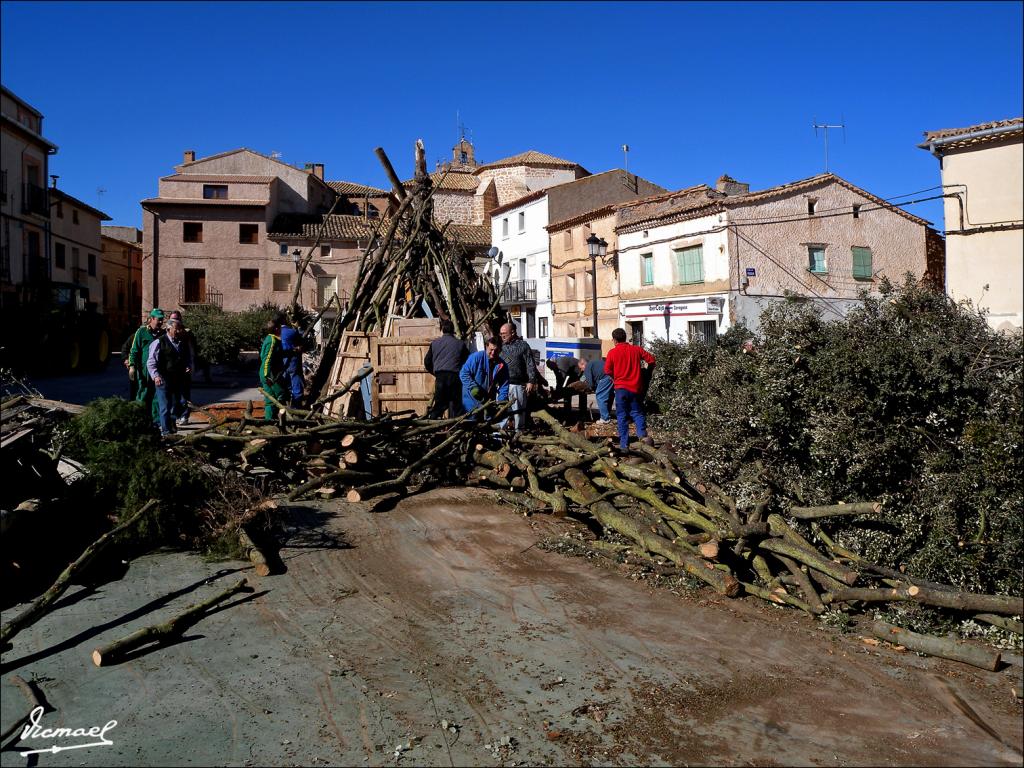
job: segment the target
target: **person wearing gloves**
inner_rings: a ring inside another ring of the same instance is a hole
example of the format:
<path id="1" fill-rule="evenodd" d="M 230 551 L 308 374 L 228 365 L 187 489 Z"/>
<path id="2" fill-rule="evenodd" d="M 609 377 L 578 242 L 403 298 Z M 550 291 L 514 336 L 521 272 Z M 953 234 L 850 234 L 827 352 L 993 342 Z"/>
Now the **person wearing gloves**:
<path id="1" fill-rule="evenodd" d="M 509 395 L 509 380 L 507 367 L 500 357 L 501 343 L 497 338 L 490 338 L 485 345 L 485 349 L 470 354 L 460 371 L 459 376 L 462 383 L 462 401 L 466 412 L 470 412 L 483 403 L 492 400 L 503 402 L 507 400 Z"/>
<path id="2" fill-rule="evenodd" d="M 148 367 L 149 348 L 153 341 L 160 337 L 163 332 L 164 312 L 159 308 L 153 308 L 150 313 L 145 324 L 138 329 L 134 335 L 129 354 L 129 376 L 135 379 L 137 387 L 136 400 L 143 402 L 150 413 L 155 425 L 160 426 L 158 406 L 155 396 L 155 386 L 149 374 Z"/>

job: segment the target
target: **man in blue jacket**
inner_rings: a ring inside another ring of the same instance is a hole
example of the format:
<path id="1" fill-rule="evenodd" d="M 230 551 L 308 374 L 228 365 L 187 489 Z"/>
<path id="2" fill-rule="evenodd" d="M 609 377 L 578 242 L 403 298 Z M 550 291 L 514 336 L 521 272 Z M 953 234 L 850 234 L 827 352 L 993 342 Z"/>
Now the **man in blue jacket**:
<path id="1" fill-rule="evenodd" d="M 462 400 L 466 411 L 470 412 L 483 403 L 492 400 L 502 402 L 508 400 L 509 388 L 508 368 L 499 356 L 501 342 L 496 338 L 489 338 L 485 345 L 485 349 L 470 354 L 460 371 L 459 376 L 462 383 Z"/>

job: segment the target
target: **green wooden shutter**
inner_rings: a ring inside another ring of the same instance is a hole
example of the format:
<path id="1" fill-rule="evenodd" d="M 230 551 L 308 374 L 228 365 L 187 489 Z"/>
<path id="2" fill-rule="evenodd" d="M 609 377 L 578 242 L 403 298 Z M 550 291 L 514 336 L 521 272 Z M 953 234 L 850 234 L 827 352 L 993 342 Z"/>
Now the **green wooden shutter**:
<path id="1" fill-rule="evenodd" d="M 642 285 L 649 285 L 653 284 L 653 254 L 649 253 L 641 254 L 642 264 Z"/>
<path id="2" fill-rule="evenodd" d="M 873 276 L 872 261 L 872 254 L 869 248 L 861 247 L 852 247 L 852 277 L 860 279 L 869 279 Z"/>
<path id="3" fill-rule="evenodd" d="M 700 283 L 704 281 L 702 252 L 702 245 L 697 245 L 692 247 L 686 248 L 676 251 L 679 277 L 680 283 L 684 284 L 691 283 Z"/>
<path id="4" fill-rule="evenodd" d="M 822 273 L 826 273 L 825 249 L 820 247 L 809 246 L 809 268 L 811 272 Z"/>

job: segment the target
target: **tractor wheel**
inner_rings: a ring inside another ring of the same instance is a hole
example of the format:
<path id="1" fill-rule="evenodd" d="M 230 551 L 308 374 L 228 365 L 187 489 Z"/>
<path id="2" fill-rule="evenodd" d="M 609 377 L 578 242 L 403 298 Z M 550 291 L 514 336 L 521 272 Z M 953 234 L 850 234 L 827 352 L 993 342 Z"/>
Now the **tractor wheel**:
<path id="1" fill-rule="evenodd" d="M 76 372 L 80 370 L 82 366 L 83 359 L 81 342 L 75 337 L 66 349 L 65 364 L 67 372 Z"/>
<path id="2" fill-rule="evenodd" d="M 96 341 L 96 354 L 95 358 L 96 366 L 99 370 L 105 369 L 110 359 L 110 339 L 109 332 L 105 329 L 100 329 Z"/>

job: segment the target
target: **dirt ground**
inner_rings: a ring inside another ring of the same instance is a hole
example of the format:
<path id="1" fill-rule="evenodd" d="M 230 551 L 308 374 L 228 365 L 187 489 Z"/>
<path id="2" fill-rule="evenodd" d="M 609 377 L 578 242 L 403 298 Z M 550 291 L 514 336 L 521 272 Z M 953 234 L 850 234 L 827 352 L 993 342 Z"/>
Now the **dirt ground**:
<path id="1" fill-rule="evenodd" d="M 427 493 L 377 513 L 335 501 L 289 507 L 288 540 L 280 553 L 288 572 L 259 580 L 246 564 L 209 563 L 194 555 L 160 552 L 134 561 L 125 577 L 97 589 L 68 592 L 58 610 L 20 634 L 3 658 L 1 726 L 12 723 L 29 708 L 10 674 L 36 681 L 52 709 L 40 720 L 43 727 L 88 728 L 118 721 L 106 734 L 112 745 L 24 756 L 22 751 L 89 741 L 67 737 L 8 739 L 0 753 L 1 765 L 637 765 L 1022 765 L 1022 710 L 1010 687 L 1020 685 L 1020 658 L 997 674 L 871 645 L 787 609 L 700 592 L 677 594 L 633 581 L 619 570 L 541 549 L 537 543 L 568 525 L 541 517 L 526 518 L 490 502 L 486 492 L 461 489 Z M 258 591 L 236 598 L 192 628 L 181 642 L 142 653 L 111 667 L 96 668 L 89 657 L 93 649 L 218 592 L 244 574 Z"/>

